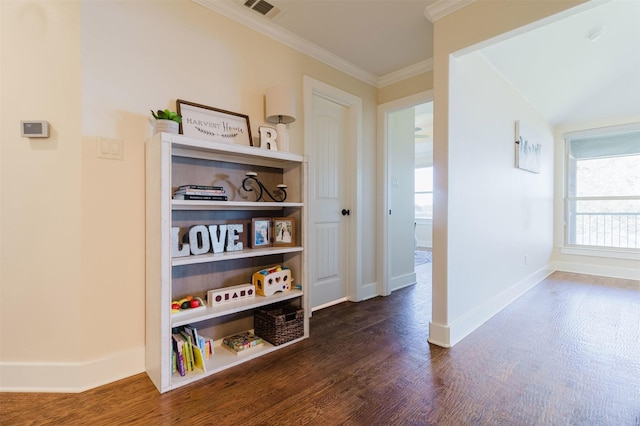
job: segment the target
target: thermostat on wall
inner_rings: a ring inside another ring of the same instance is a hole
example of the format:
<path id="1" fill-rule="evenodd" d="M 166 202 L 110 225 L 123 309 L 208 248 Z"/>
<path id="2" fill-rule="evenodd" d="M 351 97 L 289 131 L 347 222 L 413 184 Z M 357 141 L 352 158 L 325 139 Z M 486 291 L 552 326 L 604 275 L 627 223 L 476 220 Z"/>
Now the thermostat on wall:
<path id="1" fill-rule="evenodd" d="M 39 138 L 45 138 L 49 137 L 49 128 L 48 121 L 37 121 L 32 120 L 28 121 L 21 121 L 21 133 L 22 137 Z"/>

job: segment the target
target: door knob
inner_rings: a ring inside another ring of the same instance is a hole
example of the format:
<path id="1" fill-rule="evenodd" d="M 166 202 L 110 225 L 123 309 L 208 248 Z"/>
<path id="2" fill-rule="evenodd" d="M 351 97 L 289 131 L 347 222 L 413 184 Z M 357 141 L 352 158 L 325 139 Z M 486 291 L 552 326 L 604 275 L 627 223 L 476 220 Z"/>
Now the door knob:
<path id="1" fill-rule="evenodd" d="M 343 208 L 341 212 L 343 216 L 345 216 L 350 215 L 350 210 L 344 209 Z"/>

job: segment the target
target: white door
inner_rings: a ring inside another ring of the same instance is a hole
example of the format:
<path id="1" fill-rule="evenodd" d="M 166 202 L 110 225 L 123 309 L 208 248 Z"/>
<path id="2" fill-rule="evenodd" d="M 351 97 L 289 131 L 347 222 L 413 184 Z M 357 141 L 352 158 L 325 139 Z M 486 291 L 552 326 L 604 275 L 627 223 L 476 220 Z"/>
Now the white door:
<path id="1" fill-rule="evenodd" d="M 414 267 L 414 251 L 415 247 L 414 216 L 415 207 L 414 198 L 415 128 L 415 107 L 409 107 L 391 112 L 387 116 L 388 123 L 387 127 L 388 131 L 387 135 L 389 146 L 388 154 L 389 188 L 389 211 L 388 224 L 389 228 L 388 243 L 391 248 L 389 252 L 390 292 L 416 283 L 416 275 Z"/>
<path id="2" fill-rule="evenodd" d="M 310 252 L 309 262 L 310 282 L 310 305 L 312 310 L 328 306 L 346 300 L 348 293 L 346 280 L 349 250 L 349 224 L 351 212 L 346 192 L 348 188 L 346 169 L 349 142 L 348 133 L 349 112 L 347 107 L 313 93 L 312 102 L 312 122 L 307 124 L 311 126 L 312 140 L 307 142 L 311 148 L 308 152 L 310 180 L 309 190 Z"/>
<path id="3" fill-rule="evenodd" d="M 378 106 L 379 164 L 378 188 L 381 194 L 379 206 L 381 212 L 379 224 L 380 233 L 377 272 L 380 279 L 379 294 L 388 295 L 394 290 L 415 282 L 415 273 L 413 264 L 414 236 L 414 187 L 415 147 L 414 136 L 417 131 L 413 113 L 408 113 L 433 100 L 432 91 L 426 91 Z M 414 143 L 399 145 L 395 139 Z"/>

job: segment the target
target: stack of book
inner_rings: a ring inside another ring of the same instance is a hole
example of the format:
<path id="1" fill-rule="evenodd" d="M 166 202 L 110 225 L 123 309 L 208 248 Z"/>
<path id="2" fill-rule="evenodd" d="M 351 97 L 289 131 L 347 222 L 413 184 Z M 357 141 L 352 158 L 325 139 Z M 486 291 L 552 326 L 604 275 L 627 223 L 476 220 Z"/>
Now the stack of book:
<path id="1" fill-rule="evenodd" d="M 193 371 L 197 368 L 206 372 L 206 362 L 214 353 L 214 343 L 212 339 L 200 335 L 195 327 L 188 326 L 173 329 L 172 336 L 172 373 L 178 372 L 183 377 L 187 372 Z"/>
<path id="2" fill-rule="evenodd" d="M 223 187 L 219 186 L 196 185 L 190 184 L 180 186 L 175 192 L 173 198 L 177 200 L 194 200 L 217 201 L 227 201 L 226 193 Z"/>

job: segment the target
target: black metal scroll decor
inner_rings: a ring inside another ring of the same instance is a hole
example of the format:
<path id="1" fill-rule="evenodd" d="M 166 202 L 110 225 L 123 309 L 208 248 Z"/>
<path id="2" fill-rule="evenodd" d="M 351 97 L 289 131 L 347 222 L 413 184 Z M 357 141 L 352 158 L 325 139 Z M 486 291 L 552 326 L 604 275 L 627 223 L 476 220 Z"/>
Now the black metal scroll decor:
<path id="1" fill-rule="evenodd" d="M 250 192 L 256 192 L 256 201 L 262 201 L 265 194 L 273 201 L 278 202 L 285 202 L 287 195 L 286 191 L 287 185 L 283 184 L 278 184 L 273 196 L 258 178 L 256 172 L 247 172 L 242 183 L 243 190 Z"/>

